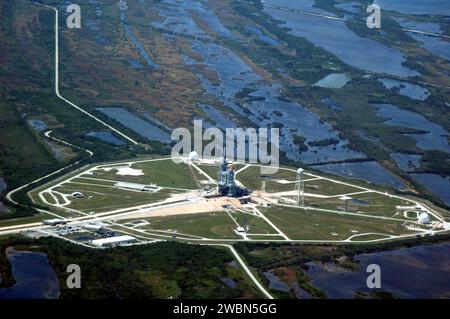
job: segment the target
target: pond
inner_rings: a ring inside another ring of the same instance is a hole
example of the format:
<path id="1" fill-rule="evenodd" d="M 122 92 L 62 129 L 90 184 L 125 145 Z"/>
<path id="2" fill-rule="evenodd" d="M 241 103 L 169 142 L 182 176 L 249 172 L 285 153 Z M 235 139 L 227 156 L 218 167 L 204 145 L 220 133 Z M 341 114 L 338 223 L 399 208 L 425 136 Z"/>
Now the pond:
<path id="1" fill-rule="evenodd" d="M 284 282 L 280 280 L 280 278 L 271 271 L 267 271 L 263 273 L 264 276 L 269 282 L 268 288 L 272 290 L 281 292 L 285 293 L 289 293 L 292 291 L 296 299 L 309 299 L 313 298 L 308 292 L 301 288 L 299 284 L 296 282 L 289 284 L 289 285 Z"/>
<path id="2" fill-rule="evenodd" d="M 208 117 L 210 119 L 214 121 L 215 127 L 219 127 L 223 129 L 236 127 L 236 125 L 233 120 L 222 114 L 222 113 L 212 106 L 203 104 L 198 105 Z M 207 126 L 206 124 L 205 127 Z"/>
<path id="3" fill-rule="evenodd" d="M 333 73 L 328 75 L 324 78 L 313 85 L 314 86 L 325 88 L 333 88 L 337 89 L 342 88 L 352 79 L 345 74 L 337 73 Z"/>
<path id="4" fill-rule="evenodd" d="M 164 22 L 151 22 L 152 26 L 170 31 L 175 33 L 184 34 L 200 38 L 208 39 L 211 37 L 202 28 L 198 26 L 193 16 L 194 14 L 196 19 L 200 19 L 207 27 L 209 29 L 218 35 L 225 38 L 234 38 L 234 35 L 226 28 L 215 14 L 204 6 L 201 1 L 190 1 L 168 0 L 164 0 L 153 6 L 159 9 L 159 15 L 164 18 Z"/>
<path id="5" fill-rule="evenodd" d="M 355 163 L 346 163 L 334 164 L 311 166 L 312 168 L 323 171 L 327 173 L 338 175 L 350 178 L 362 179 L 372 183 L 385 185 L 393 187 L 399 189 L 404 189 L 405 185 L 402 181 L 389 172 L 382 166 L 376 162 L 359 162 Z"/>
<path id="6" fill-rule="evenodd" d="M 0 195 L 2 194 L 5 189 L 6 189 L 7 185 L 4 180 L 4 179 L 0 177 Z"/>
<path id="7" fill-rule="evenodd" d="M 356 271 L 348 271 L 340 268 L 333 264 L 307 263 L 311 267 L 305 272 L 311 280 L 312 285 L 323 290 L 329 298 L 354 298 L 355 292 L 370 292 L 366 285 L 367 274 L 366 270 L 368 264 L 378 264 L 381 268 L 381 289 L 375 289 L 375 291 L 389 292 L 396 296 L 403 298 L 448 298 L 450 286 L 450 266 L 449 262 L 450 250 L 450 244 L 441 244 L 430 246 L 420 246 L 390 251 L 362 254 L 355 256 L 355 260 L 360 262 L 360 269 Z"/>
<path id="8" fill-rule="evenodd" d="M 101 24 L 101 20 L 103 13 L 103 9 L 102 7 L 103 5 L 101 1 L 93 0 L 89 0 L 89 2 L 95 9 L 95 19 L 86 19 L 85 23 L 88 28 L 91 32 L 95 33 L 95 40 L 97 44 L 104 45 L 110 45 L 111 41 L 107 38 L 103 31 L 100 29 L 99 24 Z M 66 14 L 66 8 L 63 8 L 63 13 Z"/>
<path id="9" fill-rule="evenodd" d="M 120 19 L 124 27 L 125 32 L 133 44 L 140 55 L 142 59 L 144 59 L 149 67 L 151 67 L 155 69 L 159 69 L 159 65 L 155 63 L 154 62 L 143 46 L 136 37 L 131 30 L 131 29 L 127 22 L 126 15 L 124 11 L 121 11 Z"/>
<path id="10" fill-rule="evenodd" d="M 229 287 L 235 289 L 237 287 L 237 283 L 232 279 L 227 277 L 221 277 L 220 280 Z"/>
<path id="11" fill-rule="evenodd" d="M 273 272 L 267 271 L 268 272 L 264 272 L 263 274 L 269 282 L 269 286 L 268 284 L 269 289 L 278 291 L 286 293 L 289 293 L 290 290 L 289 285 L 288 285 L 280 280 Z"/>
<path id="12" fill-rule="evenodd" d="M 338 104 L 331 98 L 329 97 L 327 97 L 323 99 L 322 102 L 331 109 L 336 112 L 341 112 L 345 107 L 345 106 Z"/>
<path id="13" fill-rule="evenodd" d="M 410 33 L 411 36 L 420 43 L 420 45 L 430 52 L 450 61 L 450 42 L 443 39 L 443 38 L 432 36 L 416 33 Z M 440 24 L 434 23 L 410 21 L 406 19 L 401 18 L 397 18 L 396 21 L 400 23 L 401 26 L 407 29 L 418 30 L 420 31 L 438 34 L 442 34 L 443 32 Z"/>
<path id="14" fill-rule="evenodd" d="M 0 195 L 2 195 L 2 193 L 6 190 L 7 186 L 7 185 L 3 178 L 0 177 Z M 6 211 L 7 211 L 7 210 L 4 204 L 0 201 L 0 213 Z"/>
<path id="15" fill-rule="evenodd" d="M 6 190 L 7 186 L 7 185 L 3 178 L 0 177 L 0 196 Z M 7 211 L 7 209 L 4 204 L 0 201 L 0 213 L 3 212 Z"/>
<path id="16" fill-rule="evenodd" d="M 388 125 L 402 127 L 419 130 L 426 133 L 414 134 L 405 134 L 417 141 L 417 146 L 425 150 L 438 150 L 450 153 L 450 146 L 447 137 L 449 134 L 443 127 L 430 121 L 421 115 L 411 111 L 401 109 L 394 105 L 388 104 L 373 104 L 377 109 L 377 115 L 381 117 L 390 118 L 384 123 Z"/>
<path id="17" fill-rule="evenodd" d="M 389 79 L 379 79 L 387 89 L 391 89 L 395 88 L 399 90 L 399 94 L 410 98 L 415 100 L 422 101 L 426 100 L 430 96 L 430 92 L 426 89 L 418 85 L 413 84 L 408 82 Z"/>
<path id="18" fill-rule="evenodd" d="M 133 69 L 142 69 L 143 67 L 142 65 L 138 60 L 134 59 L 129 59 L 127 60 L 130 65 Z"/>
<path id="19" fill-rule="evenodd" d="M 394 159 L 398 167 L 404 171 L 411 171 L 415 169 L 420 167 L 420 162 L 423 156 L 416 154 L 415 154 L 393 153 L 392 154 L 391 152 L 390 157 Z"/>
<path id="20" fill-rule="evenodd" d="M 49 127 L 47 125 L 44 121 L 35 119 L 34 120 L 30 120 L 28 121 L 33 128 L 34 129 L 40 132 L 45 130 Z"/>
<path id="21" fill-rule="evenodd" d="M 280 44 L 281 43 L 266 34 L 263 31 L 256 27 L 252 26 L 246 26 L 245 29 L 250 32 L 256 35 L 259 39 L 267 44 L 274 46 L 279 46 Z"/>
<path id="22" fill-rule="evenodd" d="M 417 71 L 407 68 L 402 65 L 406 60 L 405 56 L 398 50 L 385 45 L 370 39 L 359 36 L 347 27 L 345 21 L 341 21 L 308 15 L 304 15 L 291 11 L 277 9 L 273 6 L 282 6 L 288 8 L 302 10 L 328 16 L 333 16 L 333 14 L 324 10 L 312 7 L 316 3 L 312 0 L 295 1 L 287 0 L 264 0 L 264 11 L 275 19 L 281 21 L 280 27 L 286 27 L 291 29 L 290 34 L 299 37 L 304 38 L 316 45 L 335 55 L 345 63 L 352 66 L 360 69 L 377 73 L 385 73 L 402 77 L 407 77 L 419 75 Z"/>
<path id="23" fill-rule="evenodd" d="M 379 5 L 384 10 L 396 11 L 400 13 L 410 14 L 417 15 L 423 15 L 427 14 L 434 15 L 450 15 L 450 2 L 446 0 L 388 0 L 374 0 L 374 3 Z"/>
<path id="24" fill-rule="evenodd" d="M 103 107 L 95 109 L 105 114 L 109 117 L 117 121 L 128 128 L 140 135 L 150 140 L 159 141 L 165 143 L 170 143 L 171 141 L 169 133 L 168 133 L 157 126 L 135 115 L 123 108 L 119 107 Z"/>
<path id="25" fill-rule="evenodd" d="M 16 251 L 8 247 L 7 252 L 7 257 L 12 267 L 12 273 L 16 281 L 16 284 L 9 288 L 0 288 L 0 299 L 53 299 L 58 298 L 60 290 L 58 279 L 54 270 L 48 261 L 46 254 L 37 252 Z"/>
<path id="26" fill-rule="evenodd" d="M 87 136 L 92 137 L 111 144 L 119 146 L 124 145 L 127 143 L 125 142 L 114 135 L 113 133 L 109 132 L 97 131 L 99 132 L 90 132 L 86 134 Z"/>
<path id="27" fill-rule="evenodd" d="M 444 177 L 440 175 L 436 174 L 428 173 L 422 174 L 409 174 L 413 179 L 420 184 L 421 184 L 431 192 L 437 197 L 445 203 L 450 206 L 450 177 Z"/>

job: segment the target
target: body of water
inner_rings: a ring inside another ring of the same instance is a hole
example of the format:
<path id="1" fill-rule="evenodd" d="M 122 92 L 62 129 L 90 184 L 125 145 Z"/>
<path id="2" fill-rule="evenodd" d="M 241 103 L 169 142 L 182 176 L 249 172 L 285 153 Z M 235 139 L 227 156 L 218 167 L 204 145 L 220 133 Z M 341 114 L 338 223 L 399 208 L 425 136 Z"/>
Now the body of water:
<path id="1" fill-rule="evenodd" d="M 345 63 L 359 69 L 379 73 L 384 73 L 404 77 L 415 76 L 420 74 L 416 71 L 408 68 L 402 65 L 406 60 L 405 56 L 398 50 L 389 47 L 373 40 L 359 36 L 347 27 L 346 22 L 337 20 L 327 19 L 319 17 L 307 15 L 302 15 L 292 11 L 282 10 L 273 7 L 279 6 L 307 11 L 325 15 L 332 16 L 333 14 L 324 10 L 313 7 L 315 3 L 314 0 L 293 1 L 289 0 L 264 0 L 264 11 L 275 19 L 281 21 L 280 27 L 286 27 L 291 29 L 290 34 L 299 37 L 304 38 L 316 45 L 335 55 Z"/>
<path id="2" fill-rule="evenodd" d="M 266 271 L 268 272 L 264 272 L 263 274 L 269 282 L 269 286 L 268 284 L 269 289 L 278 291 L 286 293 L 289 293 L 290 290 L 289 285 L 281 281 L 280 280 L 275 274 L 270 271 Z"/>
<path id="3" fill-rule="evenodd" d="M 449 134 L 443 127 L 430 121 L 421 115 L 408 110 L 404 110 L 390 104 L 374 104 L 377 108 L 377 115 L 383 117 L 391 119 L 385 122 L 385 124 L 393 126 L 403 127 L 428 132 L 424 134 L 407 134 L 416 141 L 419 148 L 426 150 L 438 150 L 450 153 L 450 146 L 447 137 Z"/>
<path id="4" fill-rule="evenodd" d="M 229 287 L 235 289 L 237 287 L 237 283 L 232 279 L 227 277 L 223 277 L 219 279 L 221 280 L 221 281 Z"/>
<path id="5" fill-rule="evenodd" d="M 299 299 L 309 299 L 313 298 L 310 294 L 300 287 L 300 285 L 296 282 L 289 284 L 289 285 L 284 282 L 280 280 L 280 278 L 271 271 L 266 271 L 263 275 L 269 282 L 269 286 L 268 284 L 269 289 L 285 293 L 289 293 L 292 291 L 296 298 Z"/>
<path id="6" fill-rule="evenodd" d="M 333 88 L 338 89 L 343 87 L 352 79 L 345 74 L 335 73 L 333 73 L 326 76 L 326 77 L 314 84 L 314 86 L 316 86 L 324 88 Z"/>
<path id="7" fill-rule="evenodd" d="M 393 153 L 389 155 L 395 160 L 395 161 L 398 167 L 404 171 L 410 171 L 420 167 L 420 162 L 423 156 L 416 154 L 415 154 Z"/>
<path id="8" fill-rule="evenodd" d="M 46 123 L 44 121 L 40 120 L 30 120 L 28 121 L 33 128 L 34 129 L 40 132 L 46 130 L 48 127 Z"/>
<path id="9" fill-rule="evenodd" d="M 402 298 L 450 298 L 450 266 L 449 262 L 450 250 L 450 243 L 431 246 L 421 246 L 396 250 L 356 255 L 354 259 L 360 263 L 360 269 L 356 271 L 348 271 L 331 264 L 325 264 L 307 263 L 311 267 L 306 272 L 311 281 L 312 285 L 321 289 L 327 294 L 328 298 L 354 298 L 356 292 L 369 292 L 373 291 L 388 292 Z M 372 290 L 367 288 L 366 283 L 367 276 L 366 269 L 369 264 L 378 264 L 381 269 L 381 289 Z"/>
<path id="10" fill-rule="evenodd" d="M 280 142 L 282 150 L 286 152 L 289 158 L 303 161 L 305 163 L 314 163 L 352 158 L 362 158 L 366 156 L 347 147 L 348 141 L 339 138 L 338 133 L 329 125 L 321 121 L 316 115 L 300 104 L 283 99 L 281 95 L 281 84 L 266 84 L 242 59 L 227 48 L 210 42 L 192 41 L 192 50 L 202 56 L 202 60 L 198 61 L 185 57 L 185 63 L 189 65 L 202 64 L 219 74 L 220 85 L 213 84 L 200 74 L 198 76 L 207 93 L 216 96 L 225 106 L 250 119 L 259 127 L 269 127 L 273 125 L 280 127 Z M 294 145 L 294 134 L 304 136 L 307 142 L 331 138 L 339 140 L 339 144 L 322 147 L 311 147 L 306 151 L 300 152 L 298 147 Z M 236 94 L 240 93 L 244 88 L 251 92 L 244 99 L 246 104 L 242 105 L 237 103 Z"/>
<path id="11" fill-rule="evenodd" d="M 138 60 L 134 59 L 129 59 L 127 60 L 130 65 L 133 69 L 142 69 L 143 66 L 142 65 Z"/>
<path id="12" fill-rule="evenodd" d="M 144 59 L 149 67 L 156 69 L 159 69 L 159 65 L 155 63 L 146 50 L 133 33 L 127 22 L 126 15 L 124 11 L 121 11 L 120 18 L 122 23 L 124 27 L 125 32 L 133 44 L 140 55 L 142 59 Z"/>
<path id="13" fill-rule="evenodd" d="M 106 132 L 100 131 L 98 132 L 90 132 L 86 134 L 87 136 L 91 137 L 96 138 L 104 142 L 119 146 L 124 145 L 127 143 L 117 137 L 112 133 L 110 132 Z"/>
<path id="14" fill-rule="evenodd" d="M 109 117 L 117 121 L 128 128 L 140 135 L 150 140 L 159 141 L 165 143 L 170 143 L 171 141 L 169 133 L 161 129 L 157 126 L 149 122 L 142 119 L 123 108 L 117 107 L 104 107 L 95 109 L 105 114 Z"/>
<path id="15" fill-rule="evenodd" d="M 16 281 L 16 284 L 9 288 L 0 288 L 0 299 L 51 299 L 58 298 L 59 292 L 59 282 L 55 272 L 49 263 L 47 257 L 44 253 L 26 252 L 9 249 L 7 256 L 12 268 L 12 273 Z"/>
<path id="16" fill-rule="evenodd" d="M 4 179 L 0 177 L 0 195 L 2 194 L 5 189 L 6 189 L 7 185 L 4 180 Z"/>
<path id="17" fill-rule="evenodd" d="M 340 3 L 334 5 L 336 6 L 334 7 L 342 9 L 347 12 L 350 13 L 357 13 L 361 11 L 361 7 L 362 7 L 361 3 L 357 2 L 348 2 L 344 3 Z"/>
<path id="18" fill-rule="evenodd" d="M 408 82 L 400 81 L 389 79 L 379 79 L 387 89 L 398 88 L 400 95 L 406 96 L 412 99 L 422 101 L 426 100 L 430 96 L 430 92 L 426 89 L 418 85 L 413 84 Z"/>
<path id="19" fill-rule="evenodd" d="M 0 196 L 6 190 L 7 186 L 7 185 L 3 178 L 0 177 Z M 0 213 L 3 212 L 7 211 L 7 209 L 4 204 L 0 201 Z M 0 279 L 1 281 L 1 277 Z"/>
<path id="20" fill-rule="evenodd" d="M 441 15 L 450 16 L 450 2 L 447 0 L 425 0 L 427 1 L 419 0 L 374 0 L 374 4 L 378 4 L 383 10 L 395 11 L 400 13 L 418 15 L 423 15 L 427 14 L 432 15 Z"/>
<path id="21" fill-rule="evenodd" d="M 259 39 L 260 40 L 270 45 L 275 46 L 279 46 L 280 44 L 281 43 L 266 34 L 263 31 L 256 27 L 252 26 L 246 26 L 246 30 L 256 35 Z"/>
<path id="22" fill-rule="evenodd" d="M 334 111 L 339 112 L 343 110 L 345 106 L 338 104 L 331 98 L 329 97 L 326 98 L 321 101 L 331 109 Z"/>
<path id="23" fill-rule="evenodd" d="M 405 184 L 401 180 L 389 172 L 382 166 L 375 162 L 360 162 L 358 163 L 348 163 L 334 164 L 311 166 L 312 168 L 323 171 L 327 173 L 333 174 L 350 178 L 360 179 L 365 180 L 372 183 L 380 184 L 390 186 L 399 189 L 405 189 Z"/>
<path id="24" fill-rule="evenodd" d="M 210 119 L 214 121 L 215 127 L 219 127 L 223 129 L 236 127 L 236 125 L 234 121 L 228 117 L 224 115 L 219 111 L 215 108 L 211 106 L 203 104 L 198 105 L 205 113 L 208 117 Z"/>
<path id="25" fill-rule="evenodd" d="M 186 55 L 182 56 L 186 65 L 203 65 L 216 74 L 218 79 L 218 83 L 213 83 L 202 74 L 198 72 L 197 77 L 201 82 L 206 93 L 215 97 L 227 108 L 244 117 L 248 118 L 258 127 L 280 127 L 280 146 L 288 158 L 312 165 L 314 164 L 339 160 L 366 158 L 365 154 L 349 148 L 348 141 L 339 137 L 339 133 L 304 106 L 284 98 L 281 93 L 281 83 L 267 83 L 243 60 L 228 48 L 220 44 L 197 40 L 209 36 L 193 18 L 191 12 L 201 12 L 210 11 L 205 4 L 198 5 L 199 1 L 185 1 L 165 0 L 154 6 L 159 9 L 159 15 L 164 18 L 162 22 L 154 22 L 153 25 L 169 32 L 182 33 L 198 39 L 189 39 L 195 58 Z M 381 180 L 390 185 L 402 186 L 391 174 L 377 164 L 355 163 L 346 167 L 346 173 L 356 178 L 365 178 L 374 183 Z M 234 120 L 226 116 L 212 106 L 201 106 L 206 115 L 221 128 L 234 127 Z M 331 138 L 340 141 L 335 145 L 310 147 L 305 151 L 300 151 L 299 147 L 294 143 L 294 138 L 298 135 L 303 136 L 307 143 Z M 386 56 L 390 57 L 387 61 L 395 61 L 384 48 L 379 52 L 383 62 L 382 70 L 386 70 Z M 245 89 L 249 93 L 243 98 L 244 102 L 237 100 L 236 95 Z M 324 31 L 332 37 L 335 33 L 335 27 L 331 24 Z M 403 68 L 394 69 L 403 74 L 416 74 Z M 305 16 L 294 15 L 291 19 L 304 20 Z M 281 5 L 295 3 L 290 1 L 282 1 Z M 341 39 L 333 43 L 340 45 L 345 41 Z M 369 62 L 371 59 L 364 54 L 364 59 Z M 336 174 L 340 175 L 340 170 L 334 170 Z M 369 173 L 365 170 L 375 169 Z M 370 47 L 372 43 L 365 43 Z M 187 10 L 194 7 L 193 11 Z"/>
<path id="26" fill-rule="evenodd" d="M 450 42 L 442 38 L 415 33 L 410 33 L 410 37 L 411 36 L 420 43 L 420 45 L 428 51 L 437 55 L 445 59 L 450 61 Z M 402 18 L 397 18 L 396 21 L 400 23 L 401 26 L 407 29 L 417 30 L 427 32 L 438 34 L 442 34 L 443 32 L 439 23 L 433 23 L 412 21 Z"/>
<path id="27" fill-rule="evenodd" d="M 430 174 L 410 174 L 411 177 L 417 182 L 425 187 L 437 197 L 445 203 L 450 206 L 450 177 L 443 177 L 437 174 Z"/>
<path id="28" fill-rule="evenodd" d="M 95 40 L 97 44 L 103 45 L 107 45 L 111 44 L 111 42 L 106 36 L 104 32 L 100 29 L 99 24 L 103 14 L 102 2 L 97 0 L 89 0 L 89 4 L 94 6 L 95 10 L 95 19 L 87 19 L 85 23 L 89 30 L 95 33 Z M 64 7 L 59 11 L 65 13 L 66 15 L 66 7 Z"/>
<path id="29" fill-rule="evenodd" d="M 196 24 L 194 17 L 201 20 L 208 28 L 208 31 L 212 31 L 218 35 L 225 38 L 235 38 L 233 34 L 222 23 L 219 19 L 212 11 L 207 9 L 201 1 L 189 1 L 167 0 L 163 0 L 158 4 L 159 10 L 159 15 L 164 18 L 164 22 L 153 22 L 151 23 L 154 27 L 164 29 L 179 34 L 183 34 L 199 38 L 209 39 L 211 38 L 206 31 Z"/>

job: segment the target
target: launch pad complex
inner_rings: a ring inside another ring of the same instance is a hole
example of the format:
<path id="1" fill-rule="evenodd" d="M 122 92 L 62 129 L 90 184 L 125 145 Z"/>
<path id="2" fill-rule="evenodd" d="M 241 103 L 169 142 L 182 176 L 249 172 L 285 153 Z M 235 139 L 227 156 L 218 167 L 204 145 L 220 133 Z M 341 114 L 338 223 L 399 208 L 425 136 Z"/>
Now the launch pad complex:
<path id="1" fill-rule="evenodd" d="M 226 158 L 224 158 L 219 166 L 218 177 L 218 193 L 221 195 L 231 197 L 241 197 L 246 196 L 250 194 L 250 192 L 247 188 L 238 186 L 237 187 L 235 177 L 236 165 L 228 162 Z"/>
<path id="2" fill-rule="evenodd" d="M 345 242 L 377 242 L 417 236 L 429 236 L 450 230 L 447 211 L 434 211 L 415 198 L 398 196 L 386 190 L 374 189 L 368 183 L 337 180 L 298 168 L 282 167 L 274 175 L 261 175 L 261 165 L 231 162 L 225 159 L 199 159 L 197 155 L 184 158 L 151 158 L 88 166 L 31 190 L 28 194 L 32 202 L 40 207 L 40 215 L 28 223 L 23 219 L 20 225 L 2 226 L 0 221 L 0 231 L 20 231 L 29 236 L 52 236 L 90 247 L 107 247 L 168 240 L 205 243 L 249 241 L 258 242 L 322 242 L 326 243 Z"/>

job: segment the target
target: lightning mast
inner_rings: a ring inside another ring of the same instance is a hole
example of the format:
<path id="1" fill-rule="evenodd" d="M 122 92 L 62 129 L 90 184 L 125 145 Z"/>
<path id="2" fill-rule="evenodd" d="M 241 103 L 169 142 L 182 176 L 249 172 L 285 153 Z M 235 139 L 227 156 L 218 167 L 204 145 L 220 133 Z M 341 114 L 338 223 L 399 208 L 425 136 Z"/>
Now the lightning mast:
<path id="1" fill-rule="evenodd" d="M 300 167 L 297 171 L 296 190 L 296 200 L 299 206 L 304 206 L 304 170 L 301 168 Z"/>

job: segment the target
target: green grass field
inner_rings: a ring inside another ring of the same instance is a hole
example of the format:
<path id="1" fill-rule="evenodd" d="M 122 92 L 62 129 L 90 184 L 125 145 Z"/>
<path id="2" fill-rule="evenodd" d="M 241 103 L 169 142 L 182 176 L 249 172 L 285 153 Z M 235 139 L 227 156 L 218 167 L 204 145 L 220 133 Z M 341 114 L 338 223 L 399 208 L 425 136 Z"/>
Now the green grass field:
<path id="1" fill-rule="evenodd" d="M 239 238 L 234 232 L 236 226 L 232 219 L 225 213 L 216 213 L 212 214 L 206 214 L 184 215 L 151 218 L 145 219 L 151 223 L 150 227 L 146 227 L 147 229 L 164 230 L 175 230 L 181 233 L 191 235 L 216 239 L 235 238 Z"/>
<path id="2" fill-rule="evenodd" d="M 217 179 L 218 167 L 219 166 L 213 165 L 197 165 L 197 166 L 212 178 L 216 180 Z"/>
<path id="3" fill-rule="evenodd" d="M 82 176 L 82 177 L 75 178 L 71 180 L 71 183 L 76 183 L 93 184 L 107 186 L 114 186 L 115 182 L 116 181 L 102 180 L 101 178 L 97 178 L 93 176 L 91 177 L 86 176 Z"/>
<path id="4" fill-rule="evenodd" d="M 170 160 L 159 161 L 155 161 L 133 164 L 131 168 L 142 169 L 145 174 L 144 178 L 147 178 L 152 183 L 165 187 L 171 187 L 193 189 L 197 189 L 198 186 L 194 175 L 187 165 L 182 163 L 177 164 Z"/>
<path id="5" fill-rule="evenodd" d="M 355 187 L 344 185 L 323 179 L 317 179 L 319 180 L 305 181 L 305 193 L 312 193 L 322 195 L 333 196 L 345 194 L 358 192 L 363 191 L 362 189 Z"/>
<path id="6" fill-rule="evenodd" d="M 276 234 L 277 232 L 264 220 L 260 217 L 240 212 L 232 212 L 231 214 L 238 224 L 243 227 L 246 225 L 250 226 L 249 234 Z"/>
<path id="7" fill-rule="evenodd" d="M 262 185 L 262 181 L 265 180 L 266 186 L 266 192 L 279 192 L 295 190 L 295 183 L 279 183 L 282 181 L 294 182 L 296 179 L 296 173 L 297 172 L 285 169 L 280 169 L 276 174 L 268 175 L 261 175 L 259 166 L 251 166 L 238 174 L 237 179 L 245 186 L 253 190 L 260 190 Z M 322 195 L 333 196 L 362 191 L 360 188 L 351 186 L 344 185 L 323 179 L 316 179 L 305 174 L 304 178 L 305 180 L 305 192 L 318 194 Z"/>
<path id="8" fill-rule="evenodd" d="M 392 235 L 398 235 L 408 233 L 403 227 L 400 227 L 401 222 L 356 216 L 342 215 L 331 213 L 306 210 L 299 208 L 293 208 L 276 206 L 263 210 L 263 213 L 289 237 L 292 239 L 315 240 L 341 240 L 346 239 L 352 235 L 372 232 L 379 233 L 384 233 Z"/>
<path id="9" fill-rule="evenodd" d="M 247 168 L 241 172 L 237 174 L 236 179 L 240 181 L 244 186 L 252 190 L 256 191 L 261 189 L 261 183 L 262 179 L 260 177 L 260 168 L 256 166 L 252 166 Z"/>
<path id="10" fill-rule="evenodd" d="M 112 167 L 112 170 L 107 171 L 102 168 L 95 170 L 93 175 L 86 174 L 81 176 L 83 177 L 126 182 L 146 184 L 156 184 L 160 186 L 167 187 L 191 189 L 197 189 L 198 185 L 196 181 L 196 175 L 185 163 L 177 164 L 168 158 L 167 160 L 143 162 L 141 163 L 136 163 L 131 166 L 134 169 L 142 170 L 145 175 L 138 176 L 122 175 L 118 175 L 117 170 L 113 167 L 124 167 L 127 165 L 116 165 L 106 166 L 106 168 Z"/>
<path id="11" fill-rule="evenodd" d="M 0 227 L 6 227 L 24 224 L 31 223 L 35 223 L 40 222 L 46 219 L 53 218 L 55 217 L 53 216 L 48 214 L 42 213 L 40 213 L 35 215 L 27 217 L 18 218 L 14 219 L 0 220 Z"/>
<path id="12" fill-rule="evenodd" d="M 411 219 L 406 218 L 401 212 L 397 210 L 396 206 L 412 205 L 411 203 L 395 198 L 391 198 L 382 194 L 372 193 L 365 193 L 363 194 L 351 195 L 351 198 L 357 201 L 347 200 L 347 209 L 349 212 L 358 213 L 376 216 L 392 217 L 411 221 Z M 305 197 L 305 205 L 315 207 L 322 209 L 337 210 L 341 211 L 345 210 L 345 202 L 338 197 L 328 198 L 321 198 Z"/>
<path id="13" fill-rule="evenodd" d="M 155 193 L 140 192 L 117 189 L 110 187 L 100 187 L 93 185 L 92 186 L 67 183 L 60 187 L 55 188 L 55 190 L 64 194 L 70 194 L 76 191 L 79 191 L 83 193 L 85 197 L 81 198 L 69 197 L 71 203 L 66 207 L 84 212 L 88 212 L 95 211 L 96 213 L 111 210 L 147 204 L 163 200 L 167 198 L 176 191 L 170 190 L 161 190 Z"/>
<path id="14" fill-rule="evenodd" d="M 292 191 L 296 189 L 296 184 L 294 183 L 285 184 L 277 182 L 278 181 L 267 180 L 266 183 L 266 192 L 270 193 L 283 192 L 288 191 Z"/>

